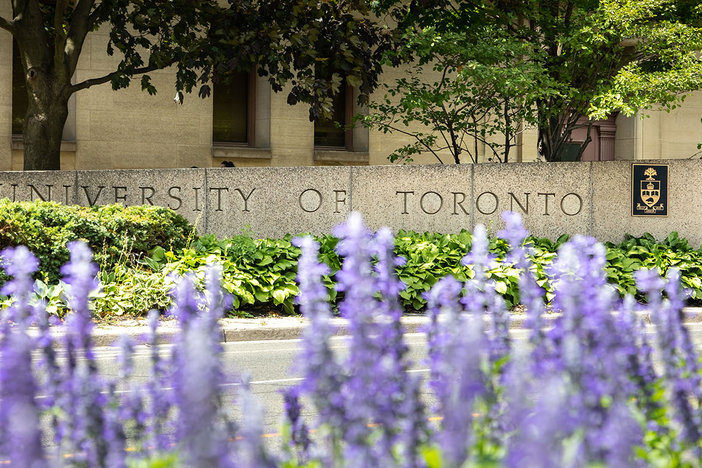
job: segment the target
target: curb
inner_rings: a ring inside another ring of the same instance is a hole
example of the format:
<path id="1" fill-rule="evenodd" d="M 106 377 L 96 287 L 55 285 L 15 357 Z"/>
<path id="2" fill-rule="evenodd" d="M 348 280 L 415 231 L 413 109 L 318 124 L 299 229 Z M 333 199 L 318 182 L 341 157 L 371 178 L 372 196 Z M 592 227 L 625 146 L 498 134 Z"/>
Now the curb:
<path id="1" fill-rule="evenodd" d="M 306 320 L 299 317 L 289 318 L 259 319 L 222 319 L 221 342 L 251 342 L 258 341 L 299 339 L 307 325 Z M 112 346 L 121 335 L 127 335 L 137 344 L 145 344 L 148 327 L 144 326 L 112 326 L 101 328 L 96 328 L 93 332 L 93 346 Z M 167 344 L 174 342 L 179 333 L 179 329 L 176 323 L 171 321 L 163 324 L 157 331 L 158 343 Z M 421 333 L 428 320 L 426 316 L 406 316 L 401 319 L 406 333 Z M 685 307 L 683 311 L 683 323 L 702 323 L 702 307 Z M 331 322 L 335 329 L 334 336 L 349 336 L 348 320 L 341 318 L 332 318 Z M 510 329 L 514 330 L 525 329 L 526 314 L 515 314 L 511 317 Z M 544 327 L 550 327 L 562 315 L 558 313 L 550 313 L 542 316 Z M 652 325 L 650 312 L 644 311 L 638 313 L 646 325 Z M 62 347 L 61 339 L 65 334 L 58 332 L 52 335 Z M 484 316 L 485 323 L 489 325 L 489 318 Z M 29 334 L 36 335 L 36 330 L 31 330 Z"/>

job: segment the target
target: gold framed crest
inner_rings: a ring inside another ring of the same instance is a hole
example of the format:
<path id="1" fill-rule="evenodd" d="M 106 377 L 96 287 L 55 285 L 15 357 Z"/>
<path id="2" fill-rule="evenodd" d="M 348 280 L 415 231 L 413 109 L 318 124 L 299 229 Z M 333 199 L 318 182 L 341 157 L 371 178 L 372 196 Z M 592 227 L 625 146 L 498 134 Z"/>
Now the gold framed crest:
<path id="1" fill-rule="evenodd" d="M 631 188 L 632 202 L 632 216 L 640 216 L 645 217 L 649 216 L 668 217 L 669 165 L 653 164 L 637 164 L 632 164 L 632 184 Z"/>

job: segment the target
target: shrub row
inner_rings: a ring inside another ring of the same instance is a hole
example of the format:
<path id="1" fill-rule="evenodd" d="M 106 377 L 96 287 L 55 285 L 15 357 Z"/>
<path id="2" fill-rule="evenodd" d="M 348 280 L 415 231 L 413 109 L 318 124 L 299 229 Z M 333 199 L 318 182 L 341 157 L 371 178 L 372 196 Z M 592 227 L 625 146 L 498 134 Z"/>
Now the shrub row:
<path id="1" fill-rule="evenodd" d="M 94 252 L 95 259 L 102 269 L 112 270 L 115 265 L 128 259 L 135 259 L 158 246 L 177 251 L 185 247 L 189 238 L 195 234 L 194 229 L 183 217 L 166 208 L 151 206 L 126 207 L 119 205 L 85 207 L 77 206 L 65 206 L 49 202 L 13 202 L 3 199 L 0 203 L 0 249 L 24 244 L 37 256 L 40 262 L 38 277 L 51 284 L 57 283 L 60 277 L 60 268 L 69 258 L 67 243 L 74 240 L 84 240 Z M 0 280 L 5 281 L 6 277 L 2 276 Z"/>

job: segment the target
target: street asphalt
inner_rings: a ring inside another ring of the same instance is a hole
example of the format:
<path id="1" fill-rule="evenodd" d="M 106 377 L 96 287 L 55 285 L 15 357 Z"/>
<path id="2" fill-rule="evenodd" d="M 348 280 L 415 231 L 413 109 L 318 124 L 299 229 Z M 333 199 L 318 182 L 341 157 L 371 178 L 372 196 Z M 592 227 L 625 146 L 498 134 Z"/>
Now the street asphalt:
<path id="1" fill-rule="evenodd" d="M 306 319 L 302 317 L 286 317 L 274 318 L 238 319 L 225 318 L 221 320 L 222 332 L 221 341 L 225 343 L 249 341 L 286 340 L 300 338 L 307 323 Z M 145 320 L 126 320 L 123 325 L 97 326 L 93 333 L 93 342 L 95 346 L 110 346 L 122 335 L 129 335 L 137 345 L 146 343 L 146 336 L 148 329 Z M 164 320 L 159 327 L 158 333 L 159 343 L 171 343 L 179 332 L 178 323 L 174 320 Z M 427 316 L 411 315 L 401 318 L 406 333 L 420 333 L 428 322 Z M 684 309 L 684 323 L 702 323 L 702 308 L 694 308 L 690 307 Z M 345 336 L 349 334 L 348 324 L 347 320 L 340 318 L 332 318 L 332 324 L 335 328 L 335 336 Z M 510 328 L 515 330 L 524 328 L 526 314 L 512 314 Z M 548 327 L 560 314 L 550 313 L 543 316 L 544 326 Z M 650 312 L 640 312 L 645 324 L 651 324 Z M 55 332 L 55 336 L 62 335 L 59 327 Z M 486 323 L 490 320 L 486 317 Z"/>

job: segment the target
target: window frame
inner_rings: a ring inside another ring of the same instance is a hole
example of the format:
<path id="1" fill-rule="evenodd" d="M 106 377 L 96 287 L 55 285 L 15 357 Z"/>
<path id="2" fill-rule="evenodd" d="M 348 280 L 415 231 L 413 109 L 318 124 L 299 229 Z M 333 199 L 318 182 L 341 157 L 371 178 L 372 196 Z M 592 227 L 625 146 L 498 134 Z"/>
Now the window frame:
<path id="1" fill-rule="evenodd" d="M 213 148 L 236 147 L 245 147 L 256 148 L 256 117 L 257 75 L 255 70 L 247 73 L 247 98 L 246 103 L 247 107 L 246 126 L 246 142 L 233 142 L 214 140 L 214 99 L 216 99 L 216 94 L 213 86 L 213 125 L 212 144 Z"/>
<path id="2" fill-rule="evenodd" d="M 353 137 L 353 129 L 347 127 L 353 122 L 354 110 L 354 90 L 344 79 L 343 86 L 343 90 L 339 91 L 344 93 L 344 122 L 341 122 L 344 127 L 344 146 L 320 145 L 314 144 L 314 149 L 320 151 L 353 151 L 354 144 Z M 315 135 L 316 133 L 316 121 L 315 123 Z"/>

